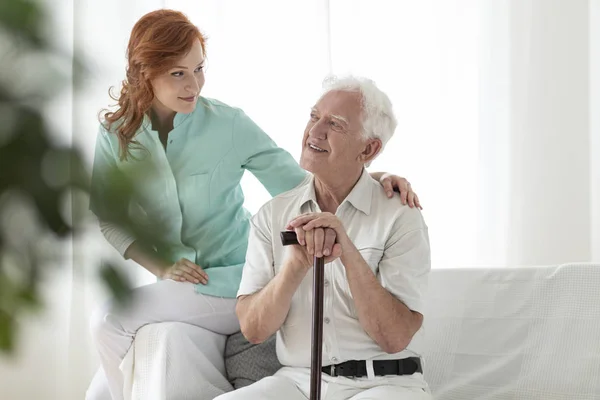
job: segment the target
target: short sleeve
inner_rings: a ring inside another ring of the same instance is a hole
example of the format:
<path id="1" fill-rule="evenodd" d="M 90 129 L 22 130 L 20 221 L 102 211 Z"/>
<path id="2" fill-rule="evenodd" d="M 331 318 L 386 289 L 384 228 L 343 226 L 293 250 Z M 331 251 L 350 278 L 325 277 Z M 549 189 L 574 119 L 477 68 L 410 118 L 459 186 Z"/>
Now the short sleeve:
<path id="1" fill-rule="evenodd" d="M 383 287 L 413 311 L 423 313 L 423 302 L 425 293 L 427 289 L 428 279 L 431 268 L 430 246 L 427 227 L 406 231 L 399 228 L 397 222 L 394 232 L 387 241 L 383 256 L 379 264 L 378 277 Z M 412 212 L 420 214 L 416 209 Z"/>
<path id="2" fill-rule="evenodd" d="M 245 264 L 243 268 L 242 277 L 237 296 L 250 295 L 257 292 L 266 286 L 275 277 L 274 266 L 274 260 L 272 246 L 270 216 L 270 204 L 266 203 L 250 221 L 250 230 Z"/>

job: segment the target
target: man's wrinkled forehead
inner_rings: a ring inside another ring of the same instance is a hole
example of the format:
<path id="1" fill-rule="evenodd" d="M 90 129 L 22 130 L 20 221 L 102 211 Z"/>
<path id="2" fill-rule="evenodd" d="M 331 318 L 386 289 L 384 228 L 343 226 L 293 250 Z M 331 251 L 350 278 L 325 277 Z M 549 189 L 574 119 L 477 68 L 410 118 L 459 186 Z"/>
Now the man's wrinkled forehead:
<path id="1" fill-rule="evenodd" d="M 337 120 L 345 124 L 349 124 L 349 122 L 347 118 L 341 115 L 333 114 L 328 114 L 328 116 L 332 119 Z M 321 113 L 317 107 L 315 106 L 316 107 L 312 107 L 311 111 L 319 113 Z"/>
<path id="2" fill-rule="evenodd" d="M 360 99 L 361 101 L 361 96 L 359 92 L 353 92 L 336 90 L 327 92 L 320 98 L 312 109 L 320 114 L 325 114 L 332 118 L 348 124 L 359 122 L 361 108 Z"/>

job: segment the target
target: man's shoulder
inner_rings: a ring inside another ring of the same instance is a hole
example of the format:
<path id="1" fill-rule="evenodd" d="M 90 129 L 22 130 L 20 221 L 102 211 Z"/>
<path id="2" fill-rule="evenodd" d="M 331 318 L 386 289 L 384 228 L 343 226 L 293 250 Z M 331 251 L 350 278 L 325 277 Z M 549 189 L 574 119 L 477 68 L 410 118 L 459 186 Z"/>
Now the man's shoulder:
<path id="1" fill-rule="evenodd" d="M 400 227 L 407 230 L 427 229 L 427 226 L 420 210 L 416 207 L 411 207 L 407 204 L 402 204 L 399 192 L 394 192 L 392 198 L 388 198 L 383 187 L 377 181 L 373 180 L 368 183 L 372 186 L 372 199 L 371 216 L 374 218 L 385 218 L 394 222 L 396 226 Z"/>

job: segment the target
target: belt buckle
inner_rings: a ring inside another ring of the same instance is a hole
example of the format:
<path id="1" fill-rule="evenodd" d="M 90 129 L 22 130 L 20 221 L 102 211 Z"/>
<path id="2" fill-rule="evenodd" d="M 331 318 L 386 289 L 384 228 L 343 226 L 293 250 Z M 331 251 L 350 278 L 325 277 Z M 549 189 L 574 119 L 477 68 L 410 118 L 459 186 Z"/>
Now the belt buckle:
<path id="1" fill-rule="evenodd" d="M 335 377 L 336 377 L 335 365 L 333 363 L 330 367 L 330 376 Z"/>

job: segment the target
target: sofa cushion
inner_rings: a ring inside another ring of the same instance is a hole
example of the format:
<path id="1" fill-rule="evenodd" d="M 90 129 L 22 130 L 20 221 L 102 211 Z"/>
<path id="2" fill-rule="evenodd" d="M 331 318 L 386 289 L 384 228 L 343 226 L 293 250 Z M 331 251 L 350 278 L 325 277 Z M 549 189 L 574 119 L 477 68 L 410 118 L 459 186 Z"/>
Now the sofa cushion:
<path id="1" fill-rule="evenodd" d="M 432 270 L 426 303 L 424 328 L 426 340 L 424 363 L 425 376 L 436 398 L 445 400 L 528 399 L 600 399 L 600 264 L 568 264 L 546 267 L 486 269 L 482 268 L 448 269 Z"/>
<path id="2" fill-rule="evenodd" d="M 225 364 L 228 378 L 232 386 L 236 389 L 249 385 L 265 377 L 273 375 L 282 366 L 277 359 L 275 341 L 276 335 L 271 336 L 268 340 L 258 345 L 251 345 L 240 332 L 228 337 L 225 347 Z"/>

